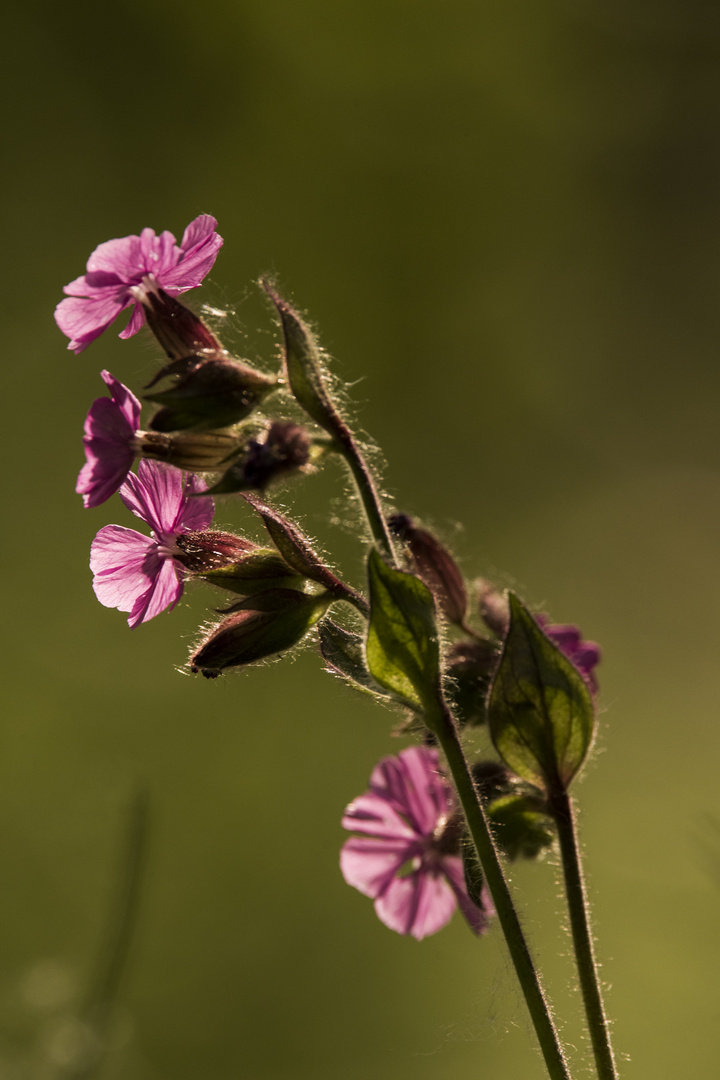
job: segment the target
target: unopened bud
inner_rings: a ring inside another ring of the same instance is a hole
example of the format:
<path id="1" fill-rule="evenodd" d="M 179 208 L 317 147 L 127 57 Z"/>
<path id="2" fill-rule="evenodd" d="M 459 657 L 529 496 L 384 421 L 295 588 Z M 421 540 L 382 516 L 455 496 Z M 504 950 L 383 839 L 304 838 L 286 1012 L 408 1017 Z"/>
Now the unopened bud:
<path id="1" fill-rule="evenodd" d="M 136 452 L 143 457 L 161 461 L 190 472 L 215 472 L 228 463 L 241 449 L 243 443 L 234 436 L 220 432 L 200 432 L 192 431 L 169 434 L 151 431 L 137 432 L 136 441 Z"/>
<path id="2" fill-rule="evenodd" d="M 213 429 L 226 427 L 242 420 L 250 414 L 277 385 L 277 379 L 263 374 L 239 362 L 226 357 L 205 360 L 180 377 L 170 389 L 146 395 L 146 399 L 162 405 L 149 424 L 154 431 L 169 432 L 190 428 Z"/>
<path id="3" fill-rule="evenodd" d="M 504 637 L 508 629 L 510 618 L 510 610 L 507 595 L 499 591 L 489 581 L 480 581 L 479 605 L 482 617 L 488 627 L 499 637 Z"/>
<path id="4" fill-rule="evenodd" d="M 329 594 L 312 595 L 289 589 L 273 589 L 258 593 L 231 606 L 229 615 L 211 631 L 189 661 L 191 670 L 210 678 L 215 678 L 228 668 L 247 665 L 289 649 L 296 645 L 322 616 L 331 601 Z"/>
<path id="5" fill-rule="evenodd" d="M 175 546 L 180 553 L 173 555 L 174 559 L 192 573 L 203 574 L 218 568 L 227 566 L 259 550 L 258 545 L 246 539 L 227 532 L 212 530 L 192 530 L 176 535 Z"/>
<path id="6" fill-rule="evenodd" d="M 151 274 L 140 285 L 131 290 L 136 299 L 141 303 L 148 325 L 156 338 L 171 360 L 181 359 L 192 354 L 211 355 L 225 355 L 225 350 L 207 326 L 197 315 L 160 287 Z"/>
<path id="7" fill-rule="evenodd" d="M 501 762 L 494 760 L 482 760 L 475 763 L 472 767 L 472 776 L 485 801 L 490 801 L 502 795 L 511 793 L 520 782 L 518 777 Z"/>
<path id="8" fill-rule="evenodd" d="M 389 519 L 388 523 L 392 533 L 404 542 L 414 569 L 433 594 L 443 613 L 450 623 L 462 626 L 467 612 L 467 594 L 462 576 L 454 560 L 445 547 L 429 532 L 416 526 L 408 515 L 396 514 Z"/>
<path id="9" fill-rule="evenodd" d="M 476 639 L 468 641 L 462 641 L 453 645 L 446 657 L 446 670 L 451 680 L 448 687 L 448 693 L 459 721 L 463 725 L 478 725 L 486 722 L 486 700 L 490 681 L 498 662 L 499 652 L 496 643 L 483 639 Z"/>
<path id="10" fill-rule="evenodd" d="M 252 490 L 263 490 L 274 480 L 300 469 L 309 462 L 312 439 L 307 429 L 291 421 L 272 421 L 265 434 L 249 440 L 245 454 L 230 467 L 213 489 L 213 493 L 223 493 Z"/>

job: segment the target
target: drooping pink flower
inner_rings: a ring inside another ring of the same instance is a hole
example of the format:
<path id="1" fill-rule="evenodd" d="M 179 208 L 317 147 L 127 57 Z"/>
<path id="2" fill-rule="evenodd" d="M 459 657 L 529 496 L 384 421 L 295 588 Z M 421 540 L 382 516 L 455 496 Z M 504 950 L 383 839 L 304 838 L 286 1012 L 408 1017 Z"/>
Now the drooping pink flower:
<path id="1" fill-rule="evenodd" d="M 147 278 L 173 296 L 199 286 L 212 267 L 223 242 L 215 230 L 217 220 L 209 215 L 200 215 L 189 224 L 179 245 L 172 233 L 165 231 L 158 235 L 148 227 L 139 235 L 110 240 L 97 247 L 88 260 L 85 274 L 63 287 L 67 297 L 59 303 L 55 312 L 55 319 L 60 329 L 70 340 L 68 348 L 79 354 L 110 325 L 121 312 L 134 302 L 135 306 L 129 323 L 118 335 L 124 339 L 136 334 L 145 323 L 145 314 L 135 291 Z"/>
<path id="2" fill-rule="evenodd" d="M 83 496 L 84 507 L 89 508 L 100 505 L 118 490 L 128 474 L 136 453 L 134 442 L 139 423 L 141 404 L 132 392 L 104 369 L 101 376 L 110 390 L 111 396 L 95 399 L 85 419 L 83 439 L 86 461 L 79 474 L 75 491 Z"/>
<path id="3" fill-rule="evenodd" d="M 484 887 L 483 907 L 479 907 L 471 900 L 465 883 L 462 858 L 458 853 L 460 837 L 453 788 L 439 770 L 437 750 L 420 746 L 404 750 L 396 757 L 385 757 L 374 769 L 370 779 L 370 790 L 352 802 L 346 809 L 342 823 L 344 828 L 363 835 L 350 838 L 341 849 L 340 866 L 346 882 L 374 900 L 376 913 L 384 924 L 397 932 L 420 940 L 445 926 L 458 905 L 475 934 L 485 932 L 493 907 Z"/>
<path id="4" fill-rule="evenodd" d="M 536 620 L 545 632 L 578 670 L 584 679 L 592 694 L 597 695 L 599 688 L 594 669 L 601 660 L 601 647 L 593 641 L 584 640 L 578 627 L 572 624 L 551 624 L 548 617 L 542 613 L 535 616 Z"/>
<path id="5" fill-rule="evenodd" d="M 211 498 L 188 497 L 205 489 L 204 482 L 193 475 L 185 476 L 180 470 L 152 460 L 140 460 L 137 476 L 130 473 L 120 489 L 121 498 L 127 507 L 153 529 L 151 537 L 117 525 L 106 526 L 99 531 L 91 547 L 90 567 L 94 575 L 93 588 L 102 605 L 129 612 L 128 624 L 132 628 L 175 606 L 184 591 L 182 564 L 174 557 L 181 554 L 176 545 L 177 537 L 184 533 L 207 528 L 213 518 L 214 504 Z"/>

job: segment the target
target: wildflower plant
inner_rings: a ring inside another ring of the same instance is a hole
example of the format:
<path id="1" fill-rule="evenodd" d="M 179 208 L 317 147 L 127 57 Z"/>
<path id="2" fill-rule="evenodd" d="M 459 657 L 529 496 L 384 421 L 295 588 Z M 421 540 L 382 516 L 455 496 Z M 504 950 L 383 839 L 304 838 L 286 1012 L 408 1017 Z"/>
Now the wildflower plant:
<path id="1" fill-rule="evenodd" d="M 201 318 L 177 298 L 202 283 L 222 246 L 214 218 L 203 214 L 188 226 L 179 245 L 171 233 L 144 229 L 139 235 L 105 242 L 90 257 L 85 275 L 70 283 L 54 317 L 79 354 L 128 307 L 134 308 L 121 337 L 129 338 L 146 323 L 165 357 L 142 394 L 155 410 L 141 429 L 141 399 L 106 371 L 101 374 L 111 394 L 93 402 L 85 424 L 85 456 L 76 487 L 86 507 L 97 507 L 118 492 L 125 505 L 149 528 L 149 534 L 111 524 L 100 529 L 90 551 L 95 593 L 102 604 L 126 612 L 132 629 L 176 605 L 189 580 L 212 586 L 211 605 L 221 618 L 204 629 L 187 662 L 190 672 L 213 679 L 311 641 L 327 671 L 396 712 L 411 746 L 377 763 L 367 791 L 348 803 L 341 822 L 351 835 L 343 845 L 339 866 L 346 881 L 374 901 L 376 914 L 390 930 L 421 939 L 442 929 L 458 908 L 473 934 L 480 937 L 495 925 L 506 941 L 551 1080 L 570 1080 L 570 1066 L 508 884 L 507 865 L 518 858 L 537 859 L 555 845 L 559 848 L 573 945 L 597 1077 L 614 1080 L 617 1074 L 595 957 L 570 788 L 586 761 L 596 733 L 598 647 L 572 625 L 556 624 L 487 581 L 467 581 L 452 555 L 434 534 L 381 494 L 377 477 L 340 404 L 319 343 L 302 317 L 269 280 L 260 281 L 282 333 L 282 365 L 272 376 L 233 356 Z M 365 526 L 359 540 L 367 552 L 365 589 L 358 590 L 340 578 L 298 523 L 278 508 L 272 490 L 310 475 L 331 455 L 341 458 L 351 475 Z M 212 528 L 215 499 L 239 502 L 256 514 L 266 531 L 264 543 Z M 473 733 L 485 728 L 489 750 L 477 753 Z"/>

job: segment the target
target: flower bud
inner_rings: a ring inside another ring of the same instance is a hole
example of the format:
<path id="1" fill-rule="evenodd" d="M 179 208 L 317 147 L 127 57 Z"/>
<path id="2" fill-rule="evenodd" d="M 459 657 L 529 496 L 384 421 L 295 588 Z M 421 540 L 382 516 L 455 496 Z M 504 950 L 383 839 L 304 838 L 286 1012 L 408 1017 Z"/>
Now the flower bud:
<path id="1" fill-rule="evenodd" d="M 175 547 L 179 550 L 174 555 L 175 560 L 191 573 L 202 574 L 218 568 L 227 566 L 259 550 L 258 545 L 246 539 L 227 532 L 215 530 L 191 530 L 176 536 Z"/>
<path id="2" fill-rule="evenodd" d="M 468 641 L 462 641 L 453 645 L 446 656 L 446 672 L 450 679 L 448 693 L 459 721 L 463 725 L 478 725 L 486 722 L 486 703 L 488 688 L 499 658 L 499 649 L 495 643 L 485 639 L 476 639 Z"/>
<path id="3" fill-rule="evenodd" d="M 161 461 L 190 472 L 215 472 L 235 456 L 243 444 L 234 436 L 220 432 L 177 432 L 168 434 L 151 431 L 137 432 L 136 441 L 136 452 L 143 457 Z"/>
<path id="4" fill-rule="evenodd" d="M 191 670 L 208 678 L 215 678 L 228 668 L 247 665 L 284 651 L 299 643 L 308 631 L 322 616 L 331 601 L 329 594 L 312 595 L 289 589 L 274 589 L 258 593 L 232 605 L 226 618 L 212 629 L 204 641 L 191 657 L 189 662 Z"/>
<path id="5" fill-rule="evenodd" d="M 506 594 L 500 592 L 489 582 L 484 580 L 480 582 L 479 603 L 481 615 L 487 626 L 499 637 L 504 637 L 509 626 L 510 614 L 509 602 Z"/>
<path id="6" fill-rule="evenodd" d="M 450 623 L 462 626 L 467 612 L 467 594 L 462 576 L 454 560 L 445 547 L 429 532 L 416 526 L 408 515 L 396 514 L 389 519 L 388 523 L 392 533 L 404 542 L 414 569 L 433 594 L 444 615 Z"/>
<path id="7" fill-rule="evenodd" d="M 160 287 L 150 274 L 143 280 L 142 284 L 130 290 L 142 306 L 146 320 L 154 335 L 171 360 L 183 358 L 192 354 L 225 355 L 225 350 L 207 326 L 197 315 Z"/>
<path id="8" fill-rule="evenodd" d="M 179 377 L 177 382 L 167 390 L 145 395 L 146 399 L 163 406 L 151 420 L 150 426 L 154 431 L 169 432 L 191 428 L 218 429 L 234 424 L 248 416 L 277 385 L 277 379 L 263 374 L 225 356 L 204 360 Z"/>
<path id="9" fill-rule="evenodd" d="M 226 493 L 256 489 L 262 491 L 273 481 L 284 475 L 300 469 L 309 462 L 312 439 L 307 429 L 290 421 L 277 420 L 272 422 L 263 435 L 249 440 L 244 456 L 232 465 L 212 490 L 216 493 Z"/>

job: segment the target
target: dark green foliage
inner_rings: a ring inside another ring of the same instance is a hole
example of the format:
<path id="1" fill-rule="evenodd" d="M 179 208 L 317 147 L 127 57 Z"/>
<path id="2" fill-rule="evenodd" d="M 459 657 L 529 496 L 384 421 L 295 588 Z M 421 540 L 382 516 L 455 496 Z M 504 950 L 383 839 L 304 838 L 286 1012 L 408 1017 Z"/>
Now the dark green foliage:
<path id="1" fill-rule="evenodd" d="M 499 754 L 509 767 L 522 778 L 539 787 L 552 791 L 565 789 L 582 766 L 593 738 L 595 727 L 594 706 L 588 688 L 578 671 L 542 630 L 517 596 L 510 592 L 510 624 L 501 659 L 490 693 L 488 715 L 491 734 Z"/>
<path id="2" fill-rule="evenodd" d="M 370 614 L 366 651 L 368 669 L 376 681 L 411 707 L 435 713 L 439 691 L 439 654 L 433 598 L 426 586 L 413 575 L 390 568 L 373 548 L 368 559 Z"/>
<path id="3" fill-rule="evenodd" d="M 502 796 L 490 802 L 485 809 L 492 823 L 495 836 L 500 847 L 511 861 L 521 857 L 531 859 L 536 857 L 553 843 L 555 834 L 553 823 L 547 812 L 543 801 L 536 796 L 524 793 L 515 793 Z"/>

